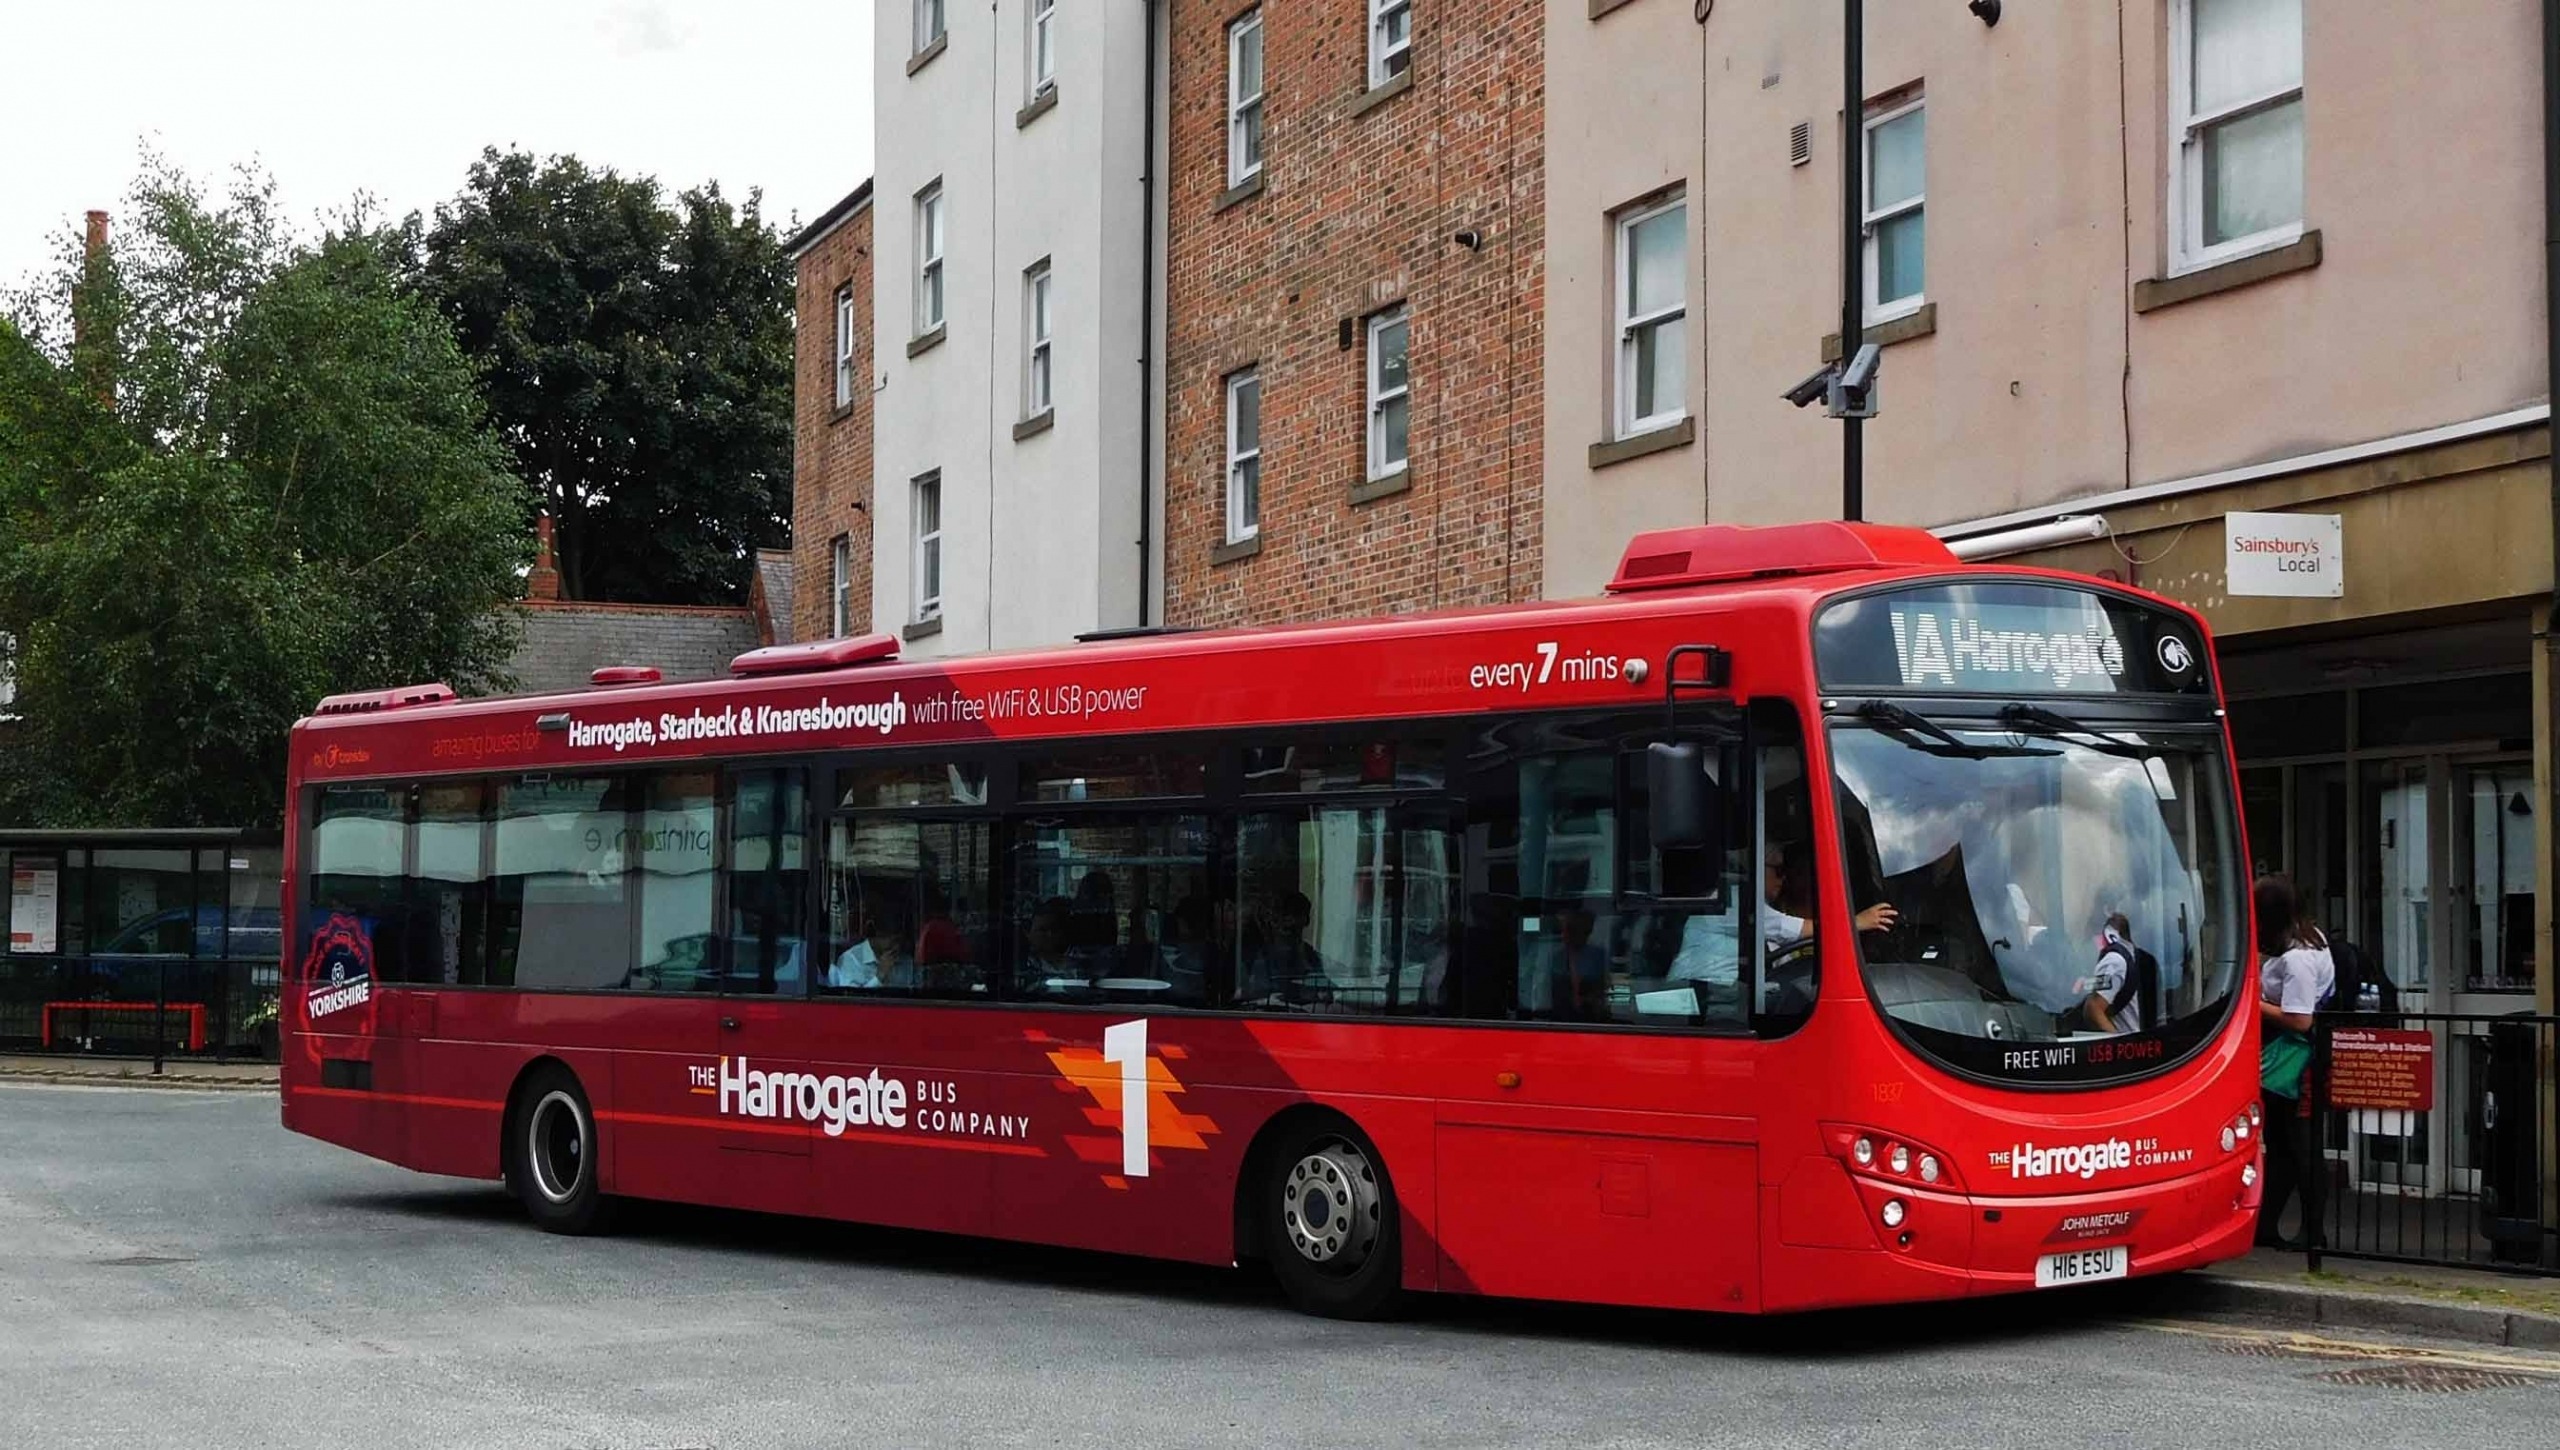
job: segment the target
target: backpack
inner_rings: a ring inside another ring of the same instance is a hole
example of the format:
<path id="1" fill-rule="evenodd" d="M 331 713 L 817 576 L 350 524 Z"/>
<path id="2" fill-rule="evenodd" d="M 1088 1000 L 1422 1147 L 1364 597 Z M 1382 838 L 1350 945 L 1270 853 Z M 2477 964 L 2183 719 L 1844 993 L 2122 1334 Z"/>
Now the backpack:
<path id="1" fill-rule="evenodd" d="M 2157 1000 L 2159 965 L 2152 953 L 2139 946 L 2133 946 L 2131 967 L 2124 985 L 2108 1004 L 2110 1015 L 2120 1015 L 2129 1004 L 2140 1004 L 2146 1025 L 2158 1025 L 2152 1020 Z"/>
<path id="2" fill-rule="evenodd" d="M 2334 971 L 2331 994 L 2321 1002 L 2320 1010 L 2359 1011 L 2360 990 L 2368 981 L 2378 988 L 2379 1004 L 2377 1010 L 2384 1015 L 2396 1015 L 2399 1010 L 2399 990 L 2374 959 L 2350 942 L 2334 936 L 2329 939 Z"/>

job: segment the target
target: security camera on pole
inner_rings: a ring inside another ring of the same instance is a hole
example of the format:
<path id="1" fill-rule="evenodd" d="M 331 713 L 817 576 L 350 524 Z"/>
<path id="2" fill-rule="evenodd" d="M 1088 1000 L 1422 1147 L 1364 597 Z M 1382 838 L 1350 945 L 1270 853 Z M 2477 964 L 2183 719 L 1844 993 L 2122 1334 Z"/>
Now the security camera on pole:
<path id="1" fill-rule="evenodd" d="M 1880 347 L 1864 342 L 1863 313 L 1864 220 L 1861 199 L 1863 188 L 1863 0 L 1845 0 L 1844 101 L 1842 136 L 1842 281 L 1841 344 L 1839 358 L 1782 395 L 1800 409 L 1821 400 L 1828 415 L 1843 421 L 1843 520 L 1858 521 L 1863 517 L 1862 421 L 1877 414 Z M 1996 23 L 1996 6 L 1985 23 Z"/>

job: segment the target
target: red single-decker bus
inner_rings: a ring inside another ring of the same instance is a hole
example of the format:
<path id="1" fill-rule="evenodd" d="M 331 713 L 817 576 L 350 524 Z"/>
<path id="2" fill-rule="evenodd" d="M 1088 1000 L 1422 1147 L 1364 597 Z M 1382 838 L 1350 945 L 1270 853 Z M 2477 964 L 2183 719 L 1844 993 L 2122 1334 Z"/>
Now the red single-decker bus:
<path id="1" fill-rule="evenodd" d="M 1964 564 L 1917 530 L 1812 524 L 1678 529 L 1636 539 L 1604 598 L 1287 628 L 1130 637 L 1014 654 L 906 664 L 886 636 L 758 650 L 716 681 L 664 685 L 635 668 L 572 695 L 462 700 L 438 685 L 331 699 L 291 734 L 284 1125 L 423 1172 L 504 1179 L 545 1228 L 593 1231 L 618 1198 L 677 1200 L 1223 1264 L 1260 1259 L 1310 1311 L 1368 1315 L 1410 1290 L 1749 1312 L 1997 1293 L 2172 1271 L 2246 1251 L 2260 1167 L 2240 827 L 2212 657 L 2201 621 L 2173 603 L 2075 575 Z"/>

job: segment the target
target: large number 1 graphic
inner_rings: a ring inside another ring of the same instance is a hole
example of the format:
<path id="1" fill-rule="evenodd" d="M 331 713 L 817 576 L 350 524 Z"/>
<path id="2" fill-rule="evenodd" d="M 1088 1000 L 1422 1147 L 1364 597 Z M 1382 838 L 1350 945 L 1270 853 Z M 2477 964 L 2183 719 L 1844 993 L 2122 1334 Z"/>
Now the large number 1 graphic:
<path id="1" fill-rule="evenodd" d="M 1144 1019 L 1108 1026 L 1104 1034 L 1103 1059 L 1120 1067 L 1123 1176 L 1134 1178 L 1148 1176 L 1149 1109 L 1150 1099 L 1147 1060 L 1147 1023 Z"/>

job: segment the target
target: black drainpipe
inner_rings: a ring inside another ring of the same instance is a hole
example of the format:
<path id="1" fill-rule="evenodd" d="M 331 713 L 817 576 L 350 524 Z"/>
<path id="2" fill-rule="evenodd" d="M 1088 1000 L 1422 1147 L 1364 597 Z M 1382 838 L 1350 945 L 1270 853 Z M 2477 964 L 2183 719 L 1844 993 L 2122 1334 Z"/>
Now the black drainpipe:
<path id="1" fill-rule="evenodd" d="M 1153 469 L 1153 369 L 1154 159 L 1157 141 L 1157 73 L 1161 61 L 1157 0 L 1144 0 L 1143 8 L 1146 24 L 1142 176 L 1141 319 L 1139 402 L 1141 417 L 1139 476 L 1140 499 L 1137 625 L 1142 628 L 1151 625 Z M 2546 4 L 2560 4 L 2560 0 L 2546 0 Z"/>
<path id="2" fill-rule="evenodd" d="M 2547 434 L 2560 438 L 2560 0 L 2542 0 L 2546 259 L 2546 390 L 2554 406 L 2546 425 Z M 2560 733 L 2560 465 L 2560 456 L 2546 455 L 2551 515 L 2554 579 L 2551 613 L 2543 646 L 2547 653 L 2547 690 L 2555 696 L 2548 714 L 2553 732 Z M 2551 773 L 2551 798 L 2545 802 L 2546 822 L 2560 822 L 2560 768 Z M 2560 742 L 2542 742 L 2544 751 L 2560 750 Z M 2541 1006 L 2550 1011 L 2551 998 L 2543 997 Z"/>

